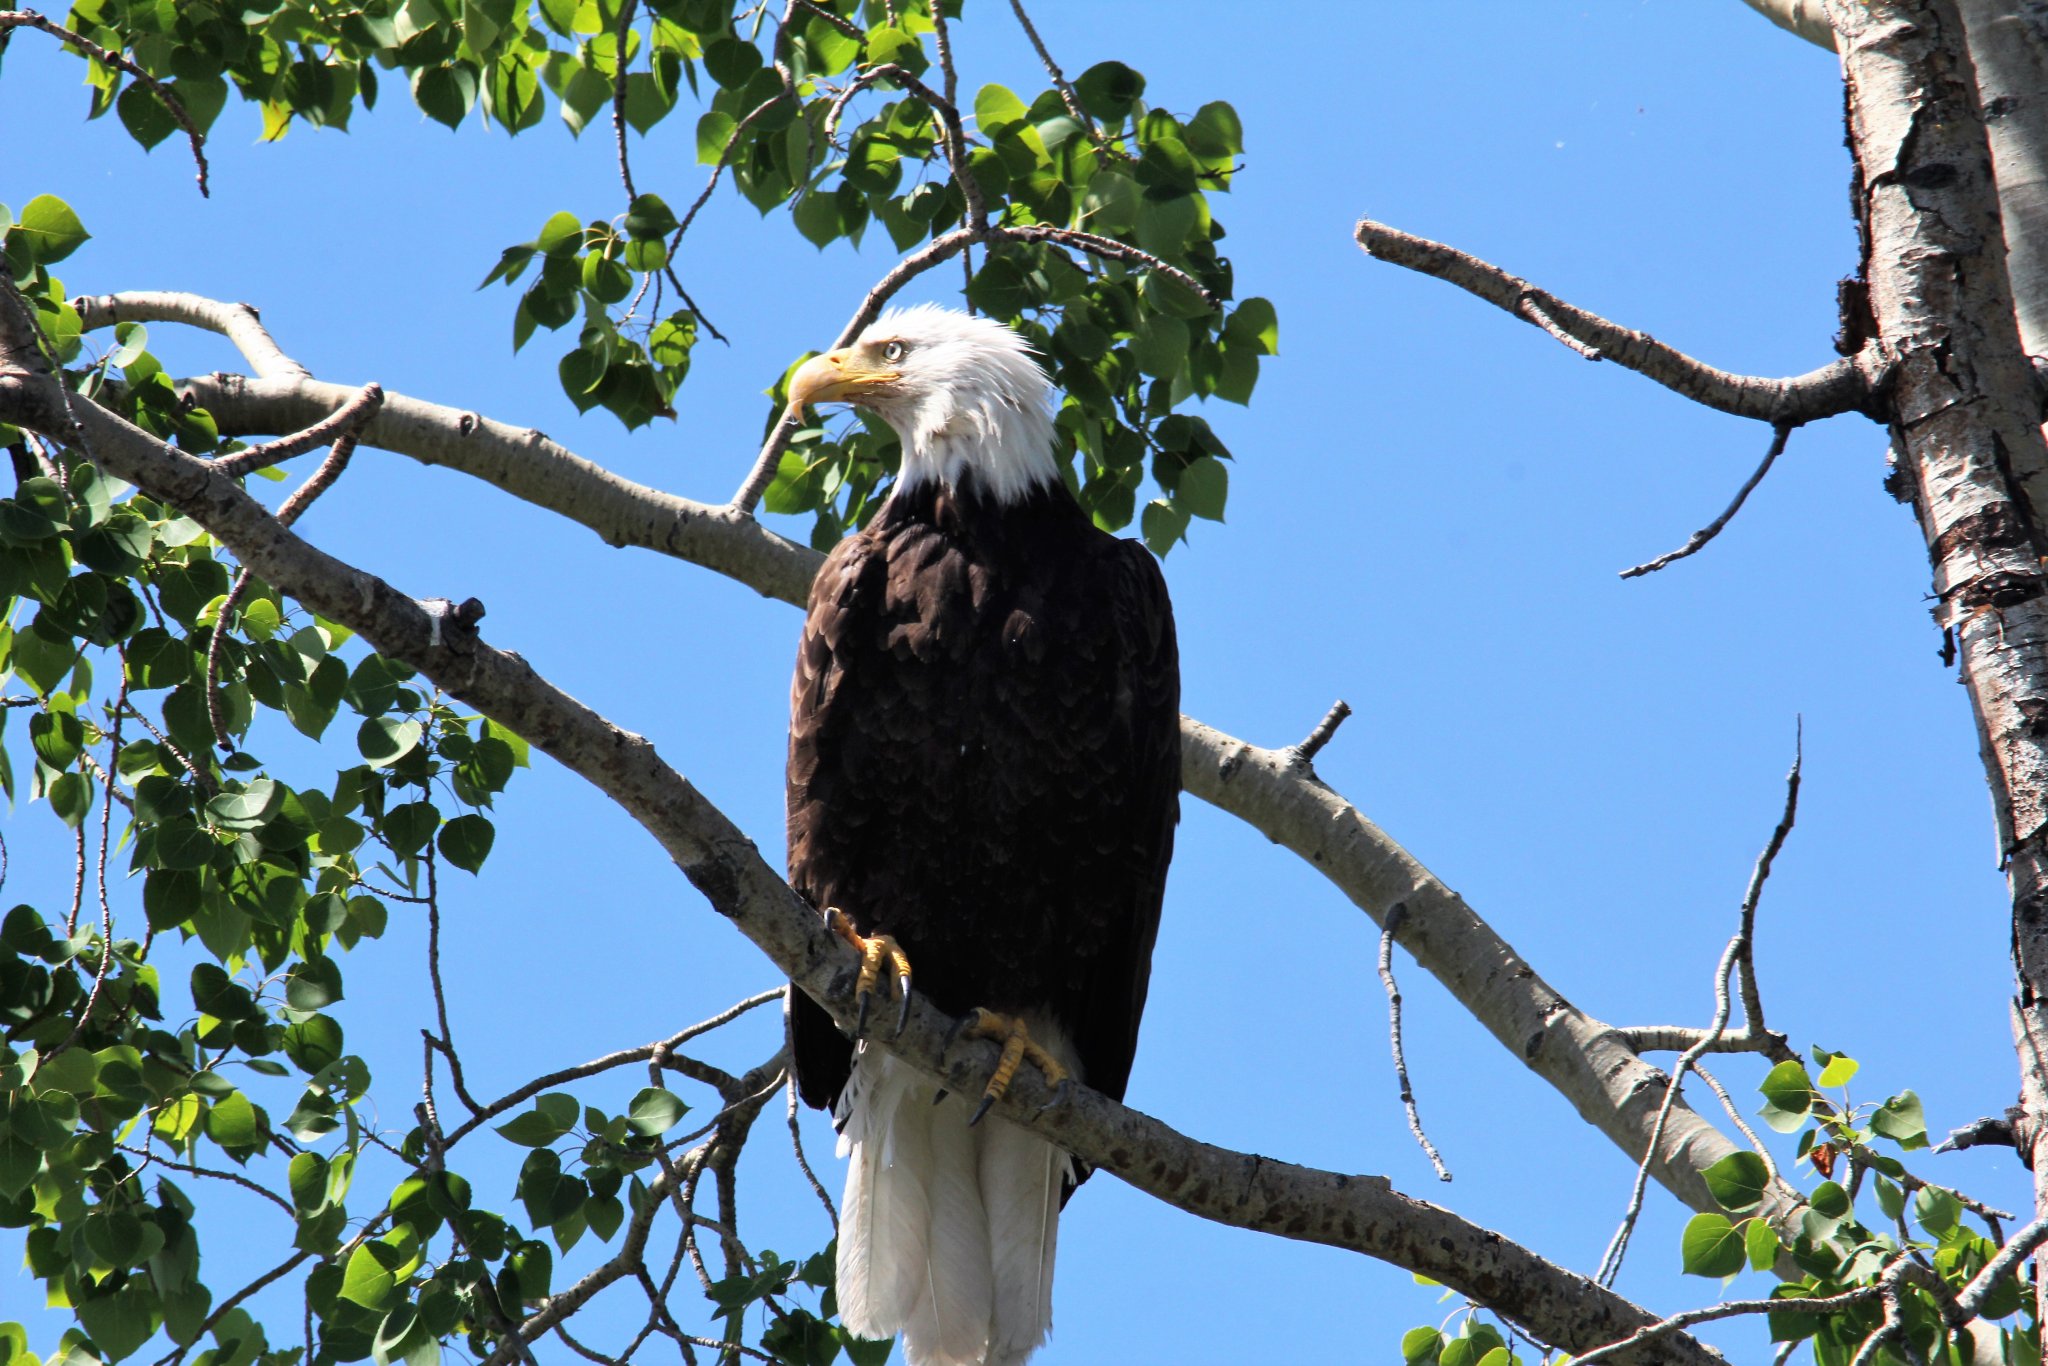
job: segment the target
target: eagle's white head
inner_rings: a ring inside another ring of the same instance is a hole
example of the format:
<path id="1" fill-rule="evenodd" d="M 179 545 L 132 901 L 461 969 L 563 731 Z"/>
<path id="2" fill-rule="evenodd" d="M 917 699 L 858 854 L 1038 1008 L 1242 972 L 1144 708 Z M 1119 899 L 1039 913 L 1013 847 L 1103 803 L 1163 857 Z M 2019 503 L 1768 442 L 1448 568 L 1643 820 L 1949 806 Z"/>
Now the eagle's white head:
<path id="1" fill-rule="evenodd" d="M 1001 504 L 1019 501 L 1039 486 L 1059 480 L 1050 407 L 1051 384 L 1016 331 L 992 320 L 928 304 L 886 312 L 851 345 L 810 359 L 790 378 L 788 403 L 794 409 L 810 403 L 843 402 L 873 410 L 897 432 L 904 447 L 898 491 L 937 479 L 958 490 L 969 471 L 983 492 Z"/>

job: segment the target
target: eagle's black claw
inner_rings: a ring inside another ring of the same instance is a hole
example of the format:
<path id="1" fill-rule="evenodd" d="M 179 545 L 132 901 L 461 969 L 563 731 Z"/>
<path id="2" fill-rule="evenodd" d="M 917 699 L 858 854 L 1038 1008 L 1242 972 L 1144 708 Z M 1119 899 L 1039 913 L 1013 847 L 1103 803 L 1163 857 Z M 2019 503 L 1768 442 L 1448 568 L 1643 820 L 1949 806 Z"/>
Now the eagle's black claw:
<path id="1" fill-rule="evenodd" d="M 900 1001 L 894 1034 L 899 1037 L 906 1028 L 911 1005 L 910 986 L 910 978 L 907 973 L 898 976 L 898 982 Z"/>
<path id="2" fill-rule="evenodd" d="M 942 1042 L 939 1059 L 942 1064 L 951 1048 L 958 1040 L 979 1018 L 981 1011 L 977 1008 L 958 1018 L 948 1030 Z"/>
<path id="3" fill-rule="evenodd" d="M 968 1121 L 968 1127 L 976 1127 L 990 1110 L 996 1098 L 992 1091 L 984 1094 L 979 1104 Z"/>
<path id="4" fill-rule="evenodd" d="M 868 1016 L 873 997 L 872 991 L 864 990 L 857 995 L 857 1008 L 855 1028 L 855 1037 L 863 1037 L 866 1032 Z"/>
<path id="5" fill-rule="evenodd" d="M 941 1104 L 946 1100 L 950 1093 L 947 1088 L 942 1087 L 937 1090 L 932 1102 L 934 1106 Z"/>
<path id="6" fill-rule="evenodd" d="M 1036 1109 L 1034 1114 L 1041 1115 L 1052 1109 L 1068 1098 L 1071 1092 L 1071 1079 L 1063 1077 L 1056 1083 L 1048 1100 Z"/>

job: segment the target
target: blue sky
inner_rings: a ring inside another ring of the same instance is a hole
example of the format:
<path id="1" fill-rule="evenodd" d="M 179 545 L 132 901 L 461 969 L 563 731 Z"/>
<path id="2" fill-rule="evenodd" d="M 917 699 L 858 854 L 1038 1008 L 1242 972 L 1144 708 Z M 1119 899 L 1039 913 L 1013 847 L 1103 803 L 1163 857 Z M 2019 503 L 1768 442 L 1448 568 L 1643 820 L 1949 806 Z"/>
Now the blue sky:
<path id="1" fill-rule="evenodd" d="M 1597 4 L 1302 5 L 1274 23 L 1240 5 L 1039 6 L 1041 31 L 1069 72 L 1112 55 L 1141 69 L 1167 108 L 1230 99 L 1245 124 L 1246 168 L 1220 205 L 1240 293 L 1274 300 L 1282 338 L 1250 408 L 1205 411 L 1236 453 L 1227 525 L 1200 524 L 1169 560 L 1190 714 L 1260 745 L 1297 741 L 1339 696 L 1357 711 L 1318 763 L 1322 776 L 1429 865 L 1579 1007 L 1612 1023 L 1701 1023 L 1751 862 L 1777 816 L 1798 715 L 1808 756 L 1800 822 L 1766 895 L 1758 960 L 1774 1026 L 1862 1060 L 1856 1100 L 1916 1087 L 1936 1132 L 2003 1108 L 2014 1096 L 2004 895 L 1965 696 L 1939 662 L 1918 531 L 1882 490 L 1884 433 L 1858 417 L 1803 430 L 1737 521 L 1707 552 L 1642 581 L 1615 572 L 1676 545 L 1727 502 L 1769 441 L 1764 427 L 1705 411 L 1437 283 L 1364 258 L 1348 234 L 1361 213 L 1467 248 L 1572 300 L 1732 370 L 1794 374 L 1829 359 L 1835 280 L 1855 266 L 1835 61 L 1728 0 Z M 112 122 L 86 126 L 75 65 L 23 33 L 0 78 L 0 125 L 12 129 L 0 203 L 53 191 L 77 206 L 96 238 L 60 269 L 74 293 L 171 288 L 257 303 L 283 345 L 323 379 L 385 387 L 543 429 L 576 451 L 647 484 L 718 501 L 740 481 L 759 439 L 764 389 L 792 356 L 827 342 L 889 259 L 884 239 L 822 253 L 731 197 L 693 229 L 679 269 L 733 346 L 701 346 L 675 422 L 627 435 L 603 412 L 579 419 L 555 386 L 553 337 L 510 353 L 511 293 L 472 290 L 498 254 L 561 208 L 588 217 L 620 207 L 607 138 L 432 126 L 396 89 L 353 130 L 258 144 L 254 113 L 231 108 L 213 135 L 214 199 L 201 202 L 174 142 L 145 157 Z M 1129 1102 L 1208 1142 L 1391 1180 L 1582 1270 L 1594 1265 L 1626 1200 L 1632 1167 L 1410 963 L 1404 971 L 1409 1059 L 1424 1117 L 1457 1179 L 1439 1187 L 1405 1129 L 1387 1056 L 1374 927 L 1311 869 L 1229 817 L 1188 802 Z M 485 599 L 487 636 L 659 748 L 777 858 L 792 609 L 683 563 L 621 550 L 468 480 L 380 453 L 358 462 L 301 526 L 311 538 L 419 595 Z M 451 1008 L 479 1092 L 658 1036 L 774 981 L 773 970 L 698 899 L 642 831 L 545 760 L 513 784 L 486 875 L 446 882 Z M 1067 1210 L 1049 1363 L 1387 1361 L 1402 1330 L 1453 1311 L 1395 1267 L 1202 1223 L 1099 1178 Z M 394 914 L 392 935 L 350 972 L 349 1043 L 378 1069 L 390 1127 L 407 1124 L 426 999 L 418 924 Z M 752 1240 L 793 1255 L 823 1245 L 823 1220 L 771 1126 L 749 1152 L 743 1191 Z M 1716 1298 L 1718 1285 L 1676 1274 L 1682 1210 L 1655 1190 L 1618 1288 L 1664 1312 Z M 1035 89 L 1036 69 L 1005 7 L 977 0 L 957 32 L 964 81 Z M 10 894 L 48 906 L 70 888 L 47 812 L 9 815 Z M 2008 1152 L 1921 1160 L 1921 1173 L 2018 1211 L 2029 1182 Z M 638 150 L 638 179 L 680 204 L 701 184 L 684 118 Z M 175 372 L 240 367 L 222 343 L 156 327 L 152 346 Z M 779 1025 L 762 1012 L 706 1052 L 741 1067 L 767 1056 Z M 0 1305 L 30 1313 L 36 1291 L 1 1235 Z M 218 1286 L 265 1265 L 217 1235 L 206 1251 Z M 1716 1070 L 1749 1106 L 1761 1066 L 1733 1059 Z M 809 1118 L 810 1153 L 837 1187 L 825 1126 Z M 1761 1331 L 1732 1325 L 1708 1336 L 1756 1356 Z M 939 272 L 907 297 L 948 299 L 958 274 Z"/>

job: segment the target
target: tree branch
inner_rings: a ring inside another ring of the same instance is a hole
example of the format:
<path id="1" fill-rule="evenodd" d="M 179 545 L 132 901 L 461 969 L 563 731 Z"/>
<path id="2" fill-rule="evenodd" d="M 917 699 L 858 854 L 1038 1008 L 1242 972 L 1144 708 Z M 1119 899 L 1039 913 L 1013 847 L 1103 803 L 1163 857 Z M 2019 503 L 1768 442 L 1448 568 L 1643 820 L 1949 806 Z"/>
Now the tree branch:
<path id="1" fill-rule="evenodd" d="M 1444 280 L 1570 343 L 1574 342 L 1706 406 L 1740 416 L 1795 425 L 1847 412 L 1872 412 L 1884 367 L 1874 353 L 1839 359 L 1800 377 L 1774 378 L 1743 375 L 1717 369 L 1652 338 L 1577 307 L 1493 265 L 1447 245 L 1406 233 L 1369 219 L 1361 219 L 1354 232 L 1359 245 L 1375 258 Z"/>

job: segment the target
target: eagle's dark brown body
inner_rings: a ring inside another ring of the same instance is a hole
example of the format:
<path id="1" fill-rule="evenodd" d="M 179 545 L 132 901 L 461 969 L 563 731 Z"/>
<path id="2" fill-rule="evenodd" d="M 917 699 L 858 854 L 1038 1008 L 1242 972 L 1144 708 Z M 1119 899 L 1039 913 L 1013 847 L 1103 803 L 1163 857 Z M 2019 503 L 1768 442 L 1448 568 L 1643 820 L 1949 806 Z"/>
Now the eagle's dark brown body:
<path id="1" fill-rule="evenodd" d="M 954 1015 L 976 1007 L 1051 1018 L 1072 1041 L 1085 1083 L 1121 1099 L 1130 1073 L 1177 816 L 1180 769 L 1177 650 L 1165 583 L 1149 552 L 1097 530 L 1063 486 L 1053 483 L 1006 507 L 980 499 L 971 479 L 962 493 L 936 481 L 897 493 L 868 527 L 836 547 L 814 582 L 794 678 L 788 781 L 789 865 L 792 883 L 818 907 L 839 906 L 863 933 L 895 935 L 914 965 L 916 987 Z M 807 1103 L 830 1107 L 849 1078 L 852 1045 L 817 1006 L 798 993 L 791 1004 L 797 1078 Z"/>

